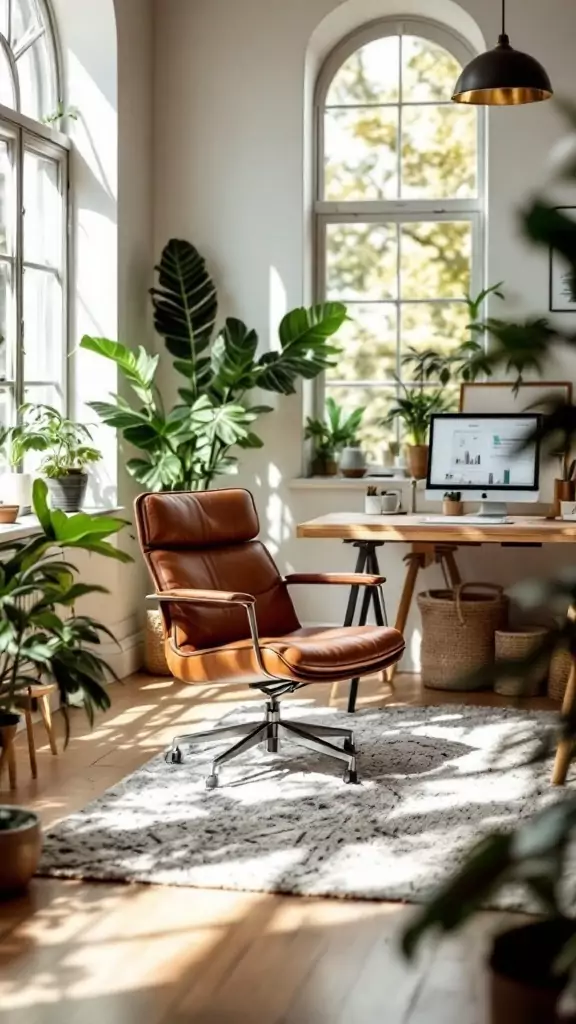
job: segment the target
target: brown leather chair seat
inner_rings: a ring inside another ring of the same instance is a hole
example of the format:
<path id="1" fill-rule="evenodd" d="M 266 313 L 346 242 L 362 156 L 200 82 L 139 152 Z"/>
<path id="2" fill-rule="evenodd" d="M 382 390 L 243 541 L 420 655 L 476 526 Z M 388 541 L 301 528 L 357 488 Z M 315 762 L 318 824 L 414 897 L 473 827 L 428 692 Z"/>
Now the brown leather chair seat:
<path id="1" fill-rule="evenodd" d="M 261 743 L 273 754 L 285 738 L 346 763 L 345 781 L 357 782 L 356 755 L 352 730 L 344 725 L 312 724 L 282 720 L 278 698 L 308 684 L 338 682 L 383 670 L 399 660 L 404 650 L 404 638 L 396 630 L 381 626 L 345 627 L 302 627 L 290 594 L 293 585 L 379 587 L 386 581 L 378 576 L 347 574 L 292 574 L 284 579 L 258 535 L 259 523 L 252 495 L 247 490 L 236 488 L 206 492 L 142 494 L 135 503 L 137 527 L 142 550 L 155 586 L 164 624 L 166 658 L 174 677 L 187 683 L 228 685 L 240 682 L 260 689 L 267 698 L 264 719 L 256 723 L 238 723 L 205 733 L 176 737 L 166 759 L 171 763 L 182 762 L 181 745 L 235 737 L 235 745 L 215 757 L 206 786 L 217 786 L 220 765 Z"/>
<path id="2" fill-rule="evenodd" d="M 260 650 L 263 663 L 270 675 L 280 679 L 285 678 L 304 683 L 336 681 L 355 674 L 380 671 L 401 655 L 404 649 L 404 637 L 394 629 L 368 625 L 361 627 L 303 627 L 281 637 L 260 637 Z M 185 675 L 186 681 L 200 683 L 223 679 L 250 684 L 261 682 L 262 676 L 250 638 L 228 644 L 199 651 L 187 645 L 168 650 L 168 659 L 181 678 Z"/>

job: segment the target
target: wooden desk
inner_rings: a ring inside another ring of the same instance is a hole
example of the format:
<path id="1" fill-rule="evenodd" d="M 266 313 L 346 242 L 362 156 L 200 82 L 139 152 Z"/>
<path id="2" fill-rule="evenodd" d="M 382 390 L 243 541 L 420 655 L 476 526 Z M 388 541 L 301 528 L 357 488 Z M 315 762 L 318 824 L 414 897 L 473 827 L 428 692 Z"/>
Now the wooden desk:
<path id="1" fill-rule="evenodd" d="M 567 522 L 536 517 L 509 517 L 512 522 L 501 525 L 475 525 L 466 523 L 466 517 L 457 525 L 446 525 L 441 522 L 423 523 L 423 515 L 393 515 L 371 516 L 359 513 L 333 513 L 298 525 L 297 536 L 303 538 L 341 539 L 350 541 L 413 542 L 425 542 L 435 544 L 521 544 L 576 543 L 576 522 Z"/>
<path id="2" fill-rule="evenodd" d="M 371 516 L 359 513 L 334 513 L 297 525 L 297 537 L 312 539 L 339 539 L 358 548 L 356 571 L 380 574 L 377 551 L 384 543 L 405 543 L 410 545 L 410 551 L 406 558 L 407 570 L 394 625 L 400 632 L 404 632 L 419 571 L 434 563 L 441 564 L 448 587 L 462 582 L 454 554 L 460 546 L 491 544 L 509 546 L 541 546 L 547 544 L 576 544 L 576 523 L 525 516 L 510 517 L 510 522 L 499 525 L 479 525 L 467 523 L 465 516 L 459 524 L 444 524 L 441 520 L 425 523 L 423 515 Z M 561 743 L 558 749 L 553 777 L 555 784 L 564 784 L 572 751 L 571 744 Z M 574 662 L 563 703 L 563 713 L 571 712 L 576 704 L 576 666 Z M 367 621 L 370 603 L 373 599 L 377 623 L 383 619 L 379 596 L 366 593 L 360 615 L 360 625 Z M 359 588 L 352 588 L 344 625 L 353 625 Z M 355 678 L 351 684 L 348 710 L 354 712 L 359 680 Z M 576 617 L 576 610 L 570 609 L 570 614 Z M 388 678 L 394 678 L 392 669 Z"/>

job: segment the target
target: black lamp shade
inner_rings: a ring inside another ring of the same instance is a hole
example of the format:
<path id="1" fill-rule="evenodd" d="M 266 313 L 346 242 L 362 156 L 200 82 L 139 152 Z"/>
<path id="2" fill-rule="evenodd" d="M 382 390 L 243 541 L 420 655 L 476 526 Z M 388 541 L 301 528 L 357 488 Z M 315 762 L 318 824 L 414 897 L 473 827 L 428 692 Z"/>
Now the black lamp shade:
<path id="1" fill-rule="evenodd" d="M 509 106 L 541 101 L 548 99 L 554 94 L 549 76 L 543 66 L 534 58 L 513 48 L 510 44 L 507 35 L 501 35 L 495 48 L 475 58 L 464 68 L 455 88 L 453 100 L 459 103 L 482 105 Z"/>

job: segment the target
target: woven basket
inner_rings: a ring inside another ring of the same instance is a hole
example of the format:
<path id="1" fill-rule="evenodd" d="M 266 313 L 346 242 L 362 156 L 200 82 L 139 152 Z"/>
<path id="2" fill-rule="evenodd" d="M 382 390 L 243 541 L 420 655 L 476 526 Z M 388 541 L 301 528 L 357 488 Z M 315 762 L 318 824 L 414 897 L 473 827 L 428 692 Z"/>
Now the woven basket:
<path id="1" fill-rule="evenodd" d="M 513 631 L 497 630 L 495 634 L 495 653 L 497 661 L 514 661 L 526 658 L 538 648 L 549 631 L 544 627 L 527 627 L 523 630 Z M 549 656 L 545 660 L 541 658 L 536 662 L 530 673 L 524 676 L 520 676 L 513 674 L 497 681 L 494 687 L 496 693 L 506 696 L 515 697 L 532 697 L 537 695 L 542 689 L 548 674 Z"/>
<path id="2" fill-rule="evenodd" d="M 450 590 L 434 590 L 420 594 L 417 599 L 422 618 L 421 672 L 423 684 L 429 688 L 458 691 L 470 688 L 464 677 L 494 661 L 494 637 L 496 630 L 506 628 L 508 603 L 501 587 L 495 584 L 467 583 Z"/>
<path id="3" fill-rule="evenodd" d="M 164 631 L 160 612 L 156 610 L 147 610 L 146 622 L 144 660 L 145 668 L 148 673 L 155 676 L 170 676 L 171 674 L 167 664 L 164 649 Z"/>
<path id="4" fill-rule="evenodd" d="M 563 701 L 572 665 L 572 658 L 569 652 L 564 649 L 558 649 L 554 653 L 551 659 L 547 690 L 548 695 L 551 699 L 559 702 Z"/>

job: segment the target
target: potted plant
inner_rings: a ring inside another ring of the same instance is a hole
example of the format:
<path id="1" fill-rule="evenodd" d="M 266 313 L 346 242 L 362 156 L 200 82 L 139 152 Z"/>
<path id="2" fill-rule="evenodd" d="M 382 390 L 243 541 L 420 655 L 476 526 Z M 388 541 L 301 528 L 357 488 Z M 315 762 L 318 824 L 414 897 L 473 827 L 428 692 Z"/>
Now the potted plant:
<path id="1" fill-rule="evenodd" d="M 461 493 L 460 491 L 449 491 L 444 494 L 443 501 L 443 514 L 447 516 L 459 516 L 463 515 L 463 505 Z"/>
<path id="2" fill-rule="evenodd" d="M 64 714 L 70 700 L 80 698 L 91 721 L 96 709 L 105 710 L 111 703 L 104 683 L 115 675 L 97 651 L 103 635 L 111 636 L 107 628 L 93 618 L 75 613 L 73 609 L 79 597 L 93 593 L 107 593 L 106 588 L 75 582 L 76 571 L 63 555 L 67 548 L 78 548 L 127 562 L 133 561 L 129 556 L 109 543 L 106 539 L 126 526 L 125 521 L 112 517 L 95 517 L 82 513 L 70 517 L 48 507 L 46 482 L 37 479 L 33 488 L 33 506 L 43 533 L 27 541 L 13 544 L 2 563 L 0 586 L 0 767 L 4 766 L 20 718 L 14 711 L 18 699 L 45 674 L 56 681 Z M 25 885 L 36 869 L 41 845 L 39 817 L 24 808 L 0 806 L 0 895 L 11 894 Z"/>
<path id="3" fill-rule="evenodd" d="M 32 475 L 21 471 L 23 453 L 20 442 L 23 431 L 23 426 L 17 427 L 0 428 L 0 457 L 5 468 L 0 477 L 0 491 L 2 506 L 6 508 L 17 508 L 16 513 L 11 521 L 15 520 L 18 513 L 23 515 L 31 513 L 32 481 Z"/>
<path id="4" fill-rule="evenodd" d="M 314 448 L 312 467 L 312 475 L 331 476 L 335 475 L 338 469 L 338 462 L 336 456 L 342 453 L 344 449 L 353 447 L 356 452 L 356 435 L 361 423 L 364 413 L 364 409 L 355 409 L 347 417 L 342 407 L 331 396 L 326 399 L 325 408 L 325 418 L 321 420 L 308 417 L 305 430 L 305 439 L 312 440 Z"/>
<path id="5" fill-rule="evenodd" d="M 261 448 L 263 443 L 252 428 L 259 416 L 271 411 L 269 406 L 253 404 L 248 396 L 256 389 L 284 395 L 295 394 L 298 379 L 313 379 L 330 366 L 339 350 L 331 340 L 347 318 L 346 307 L 336 301 L 290 311 L 279 325 L 279 348 L 257 355 L 259 341 L 256 332 L 237 319 L 229 318 L 216 336 L 217 292 L 201 254 L 187 241 L 172 239 L 165 247 L 157 271 L 159 285 L 151 290 L 156 331 L 162 336 L 176 372 L 182 378 L 178 403 L 166 411 L 155 380 L 159 357 L 150 355 L 141 347 L 134 351 L 115 341 L 85 336 L 80 346 L 114 361 L 134 394 L 132 403 L 114 394 L 111 401 L 90 403 L 105 423 L 121 431 L 126 441 L 141 450 L 141 457 L 126 460 L 127 471 L 147 489 L 157 491 L 208 489 L 218 476 L 233 469 L 239 461 L 233 449 Z"/>
<path id="6" fill-rule="evenodd" d="M 40 472 L 46 479 L 53 507 L 68 512 L 74 512 L 80 509 L 84 500 L 88 480 L 87 467 L 101 459 L 101 453 L 93 446 L 91 432 L 86 425 L 73 422 L 51 406 L 28 404 L 20 409 L 21 424 L 11 429 L 11 447 L 19 462 L 27 452 L 34 451 L 42 454 Z"/>
<path id="7" fill-rule="evenodd" d="M 448 411 L 449 404 L 442 389 L 420 386 L 409 387 L 398 381 L 401 393 L 385 419 L 379 422 L 381 426 L 387 427 L 399 420 L 403 425 L 408 439 L 407 452 L 408 469 L 411 477 L 418 480 L 426 478 L 428 467 L 428 435 L 432 414 Z"/>

